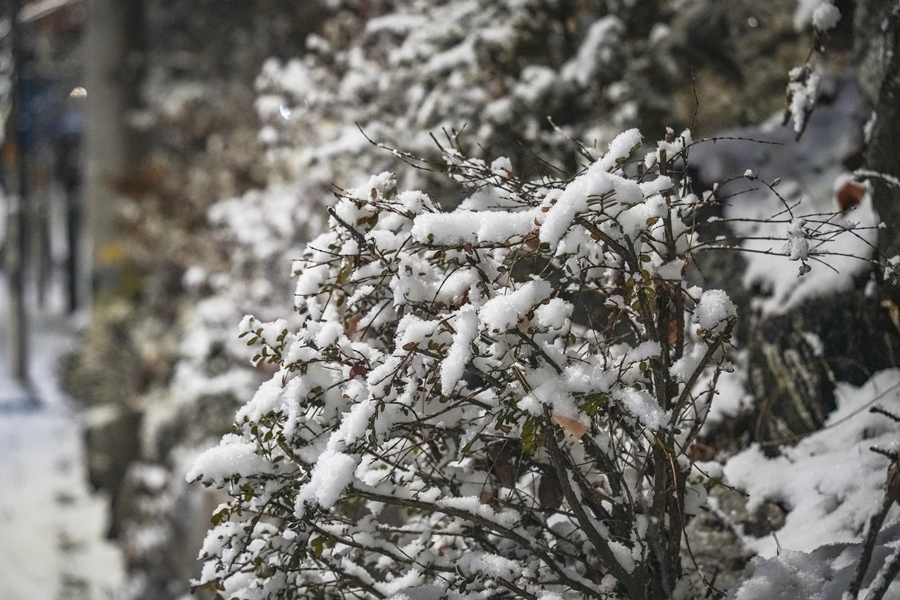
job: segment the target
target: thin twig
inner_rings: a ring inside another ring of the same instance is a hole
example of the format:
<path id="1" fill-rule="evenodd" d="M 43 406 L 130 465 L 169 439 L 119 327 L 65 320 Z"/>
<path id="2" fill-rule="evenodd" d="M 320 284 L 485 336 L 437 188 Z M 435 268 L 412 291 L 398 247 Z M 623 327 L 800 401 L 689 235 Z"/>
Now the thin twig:
<path id="1" fill-rule="evenodd" d="M 881 600 L 892 582 L 900 572 L 900 548 L 898 546 L 882 566 L 871 585 L 865 597 L 865 600 Z"/>
<path id="2" fill-rule="evenodd" d="M 862 553 L 858 562 L 856 571 L 847 591 L 843 596 L 843 600 L 856 600 L 860 591 L 863 580 L 868 570 L 878 534 L 890 508 L 893 504 L 893 500 L 885 494 L 878 512 L 871 517 L 867 533 L 863 544 Z"/>

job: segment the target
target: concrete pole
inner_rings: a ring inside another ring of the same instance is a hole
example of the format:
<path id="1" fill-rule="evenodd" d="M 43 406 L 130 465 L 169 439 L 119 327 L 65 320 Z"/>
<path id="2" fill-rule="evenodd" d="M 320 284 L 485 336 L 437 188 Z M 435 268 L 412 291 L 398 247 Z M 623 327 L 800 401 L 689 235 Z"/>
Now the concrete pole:
<path id="1" fill-rule="evenodd" d="M 115 205 L 117 198 L 116 184 L 124 179 L 132 168 L 135 150 L 126 121 L 128 110 L 136 106 L 138 78 L 136 62 L 139 56 L 140 31 L 135 31 L 141 6 L 138 0 L 86 0 L 85 78 L 86 110 L 84 147 L 85 157 L 85 179 L 84 183 L 85 213 L 81 272 L 90 274 L 82 288 L 83 306 L 96 294 L 102 295 L 116 288 L 121 267 L 122 254 L 114 228 Z"/>
<path id="2" fill-rule="evenodd" d="M 12 102 L 7 124 L 2 156 L 4 185 L 9 205 L 6 253 L 6 263 L 10 295 L 10 375 L 26 389 L 30 390 L 28 367 L 29 361 L 29 331 L 25 295 L 25 280 L 28 218 L 26 205 L 27 189 L 26 167 L 24 160 L 23 136 L 21 113 L 23 109 L 22 74 L 24 63 L 21 29 L 17 20 L 20 7 L 20 0 L 6 0 L 5 8 L 12 24 L 11 39 L 13 70 Z"/>

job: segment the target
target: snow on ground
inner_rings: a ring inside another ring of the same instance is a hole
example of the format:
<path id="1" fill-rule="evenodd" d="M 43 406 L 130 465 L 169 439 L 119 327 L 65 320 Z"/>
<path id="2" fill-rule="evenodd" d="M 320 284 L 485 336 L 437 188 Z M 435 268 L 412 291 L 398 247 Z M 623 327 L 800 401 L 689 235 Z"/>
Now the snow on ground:
<path id="1" fill-rule="evenodd" d="M 0 352 L 0 600 L 104 600 L 112 597 L 125 580 L 122 557 L 113 544 L 104 539 L 107 523 L 107 499 L 90 492 L 86 476 L 81 426 L 68 398 L 59 390 L 57 372 L 59 360 L 74 342 L 71 324 L 52 311 L 32 316 L 32 353 L 31 374 L 37 403 L 30 401 L 24 390 L 13 381 L 9 373 L 7 290 L 4 281 L 0 279 L 0 338 L 3 342 Z"/>
<path id="2" fill-rule="evenodd" d="M 900 369 L 889 369 L 875 374 L 861 388 L 842 383 L 836 388 L 837 408 L 829 417 L 823 429 L 810 435 L 777 457 L 767 458 L 756 444 L 731 458 L 724 467 L 727 481 L 750 494 L 750 511 L 764 500 L 775 501 L 789 510 L 784 526 L 773 534 L 762 538 L 745 537 L 745 543 L 762 557 L 751 563 L 751 578 L 736 589 L 731 597 L 739 600 L 813 598 L 824 600 L 840 598 L 851 577 L 859 555 L 859 545 L 870 517 L 878 510 L 883 497 L 889 459 L 871 451 L 871 446 L 893 451 L 900 450 L 900 425 L 882 414 L 873 413 L 868 410 L 876 406 L 895 414 L 900 413 Z M 888 553 L 887 547 L 897 542 L 899 512 L 896 506 L 889 511 L 870 577 Z M 899 582 L 889 592 L 888 598 L 900 598 Z"/>
<path id="3" fill-rule="evenodd" d="M 887 450 L 900 450 L 900 425 L 883 415 L 869 412 L 869 407 L 878 406 L 896 414 L 900 412 L 900 370 L 891 369 L 877 373 L 859 389 L 843 382 L 836 387 L 837 408 L 829 417 L 824 428 L 808 436 L 792 448 L 785 449 L 780 457 L 766 458 L 757 444 L 731 458 L 724 467 L 727 480 L 750 494 L 750 511 L 766 499 L 780 503 L 790 510 L 784 526 L 773 536 L 748 540 L 750 546 L 765 558 L 775 555 L 778 549 L 809 552 L 824 544 L 859 541 L 868 518 L 878 509 L 883 496 L 889 458 L 869 450 L 872 446 Z M 888 520 L 896 520 L 898 513 L 894 508 Z"/>

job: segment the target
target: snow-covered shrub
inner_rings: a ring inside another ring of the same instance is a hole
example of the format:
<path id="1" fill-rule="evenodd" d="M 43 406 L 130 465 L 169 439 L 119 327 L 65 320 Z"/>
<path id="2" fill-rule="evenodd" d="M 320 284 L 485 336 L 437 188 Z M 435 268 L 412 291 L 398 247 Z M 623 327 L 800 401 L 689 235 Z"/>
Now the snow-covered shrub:
<path id="1" fill-rule="evenodd" d="M 257 109 L 264 126 L 259 137 L 270 147 L 270 157 L 288 177 L 305 179 L 310 165 L 347 162 L 335 171 L 346 179 L 347 167 L 368 174 L 384 158 L 373 153 L 360 128 L 373 138 L 421 155 L 434 154 L 429 133 L 466 124 L 474 152 L 501 147 L 523 169 L 533 167 L 532 150 L 548 159 L 572 161 L 571 145 L 547 122 L 550 117 L 575 138 L 608 141 L 622 128 L 632 127 L 652 115 L 671 112 L 671 98 L 665 97 L 676 68 L 665 52 L 666 22 L 674 12 L 657 1 L 576 3 L 543 0 L 437 1 L 402 0 L 383 7 L 377 3 L 340 0 L 333 2 L 334 16 L 318 34 L 308 37 L 306 54 L 289 61 L 269 60 L 257 80 Z"/>
<path id="2" fill-rule="evenodd" d="M 597 597 L 668 598 L 687 595 L 680 556 L 684 523 L 704 505 L 709 473 L 686 455 L 704 420 L 737 316 L 725 292 L 682 285 L 693 237 L 691 216 L 697 200 L 673 174 L 690 143 L 689 131 L 647 155 L 641 175 L 628 176 L 623 165 L 642 137 L 635 129 L 616 136 L 608 152 L 570 180 L 533 183 L 516 179 L 510 160 L 466 159 L 455 147 L 444 151 L 451 174 L 471 192 L 460 207 L 448 213 L 421 191 L 398 190 L 394 176 L 383 172 L 361 188 L 346 190 L 330 213 L 329 230 L 311 242 L 295 265 L 298 327 L 245 317 L 241 334 L 257 351 L 254 361 L 278 369 L 238 413 L 236 430 L 198 458 L 188 477 L 229 489 L 233 499 L 218 510 L 202 553 L 207 562 L 199 583 L 230 598 L 392 597 L 396 598 L 483 597 L 496 593 L 529 598 Z M 694 386 L 704 372 L 711 384 Z"/>
<path id="3" fill-rule="evenodd" d="M 328 2 L 329 16 L 306 41 L 306 53 L 289 60 L 269 59 L 258 76 L 256 109 L 261 122 L 259 138 L 267 150 L 265 187 L 216 203 L 208 213 L 225 257 L 216 252 L 199 254 L 185 281 L 201 298 L 187 320 L 172 389 L 187 408 L 215 399 L 216 404 L 236 407 L 254 381 L 245 354 L 233 338 L 230 324 L 248 312 L 269 321 L 290 309 L 289 266 L 312 238 L 323 230 L 325 209 L 333 199 L 332 186 L 351 187 L 363 184 L 371 174 L 389 170 L 397 175 L 398 185 L 436 195 L 447 189 L 448 180 L 439 173 L 407 168 L 393 156 L 370 144 L 365 135 L 419 155 L 440 159 L 429 133 L 465 125 L 467 152 L 489 152 L 511 157 L 520 173 L 532 173 L 546 161 L 575 172 L 578 154 L 566 136 L 587 140 L 598 147 L 612 139 L 621 128 L 634 127 L 641 116 L 659 114 L 661 93 L 647 93 L 673 72 L 662 50 L 665 34 L 651 25 L 672 15 L 658 2 L 642 2 L 637 6 L 612 0 L 586 4 L 542 0 L 475 2 L 466 0 L 378 2 L 339 0 Z M 547 120 L 548 115 L 559 126 L 562 136 Z"/>

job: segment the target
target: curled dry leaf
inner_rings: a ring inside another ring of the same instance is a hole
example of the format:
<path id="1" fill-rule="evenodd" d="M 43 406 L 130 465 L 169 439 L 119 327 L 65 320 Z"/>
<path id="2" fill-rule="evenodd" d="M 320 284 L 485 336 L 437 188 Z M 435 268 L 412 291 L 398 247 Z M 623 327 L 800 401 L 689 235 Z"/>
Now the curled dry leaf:
<path id="1" fill-rule="evenodd" d="M 845 213 L 855 208 L 859 205 L 867 191 L 867 187 L 851 182 L 846 182 L 837 193 L 837 198 L 841 211 Z"/>
<path id="2" fill-rule="evenodd" d="M 358 330 L 358 325 L 361 318 L 359 315 L 355 315 L 346 321 L 344 334 L 345 333 L 346 337 L 354 341 L 359 341 Z"/>
<path id="3" fill-rule="evenodd" d="M 490 470 L 497 478 L 502 486 L 509 488 L 515 487 L 515 483 L 519 475 L 519 459 L 521 455 L 521 447 L 518 442 L 510 439 L 507 439 L 490 445 L 487 449 L 487 456 L 490 461 Z"/>
<path id="4" fill-rule="evenodd" d="M 579 421 L 562 415 L 554 414 L 552 418 L 559 425 L 567 432 L 574 436 L 576 439 L 580 439 L 588 430 L 589 426 Z"/>
<path id="5" fill-rule="evenodd" d="M 895 459 L 890 465 L 887 472 L 886 491 L 887 496 L 896 503 L 900 503 L 900 459 Z"/>
<path id="6" fill-rule="evenodd" d="M 365 365 L 361 363 L 357 363 L 352 366 L 349 375 L 349 379 L 354 379 L 360 377 L 364 379 L 367 375 L 369 370 Z"/>

